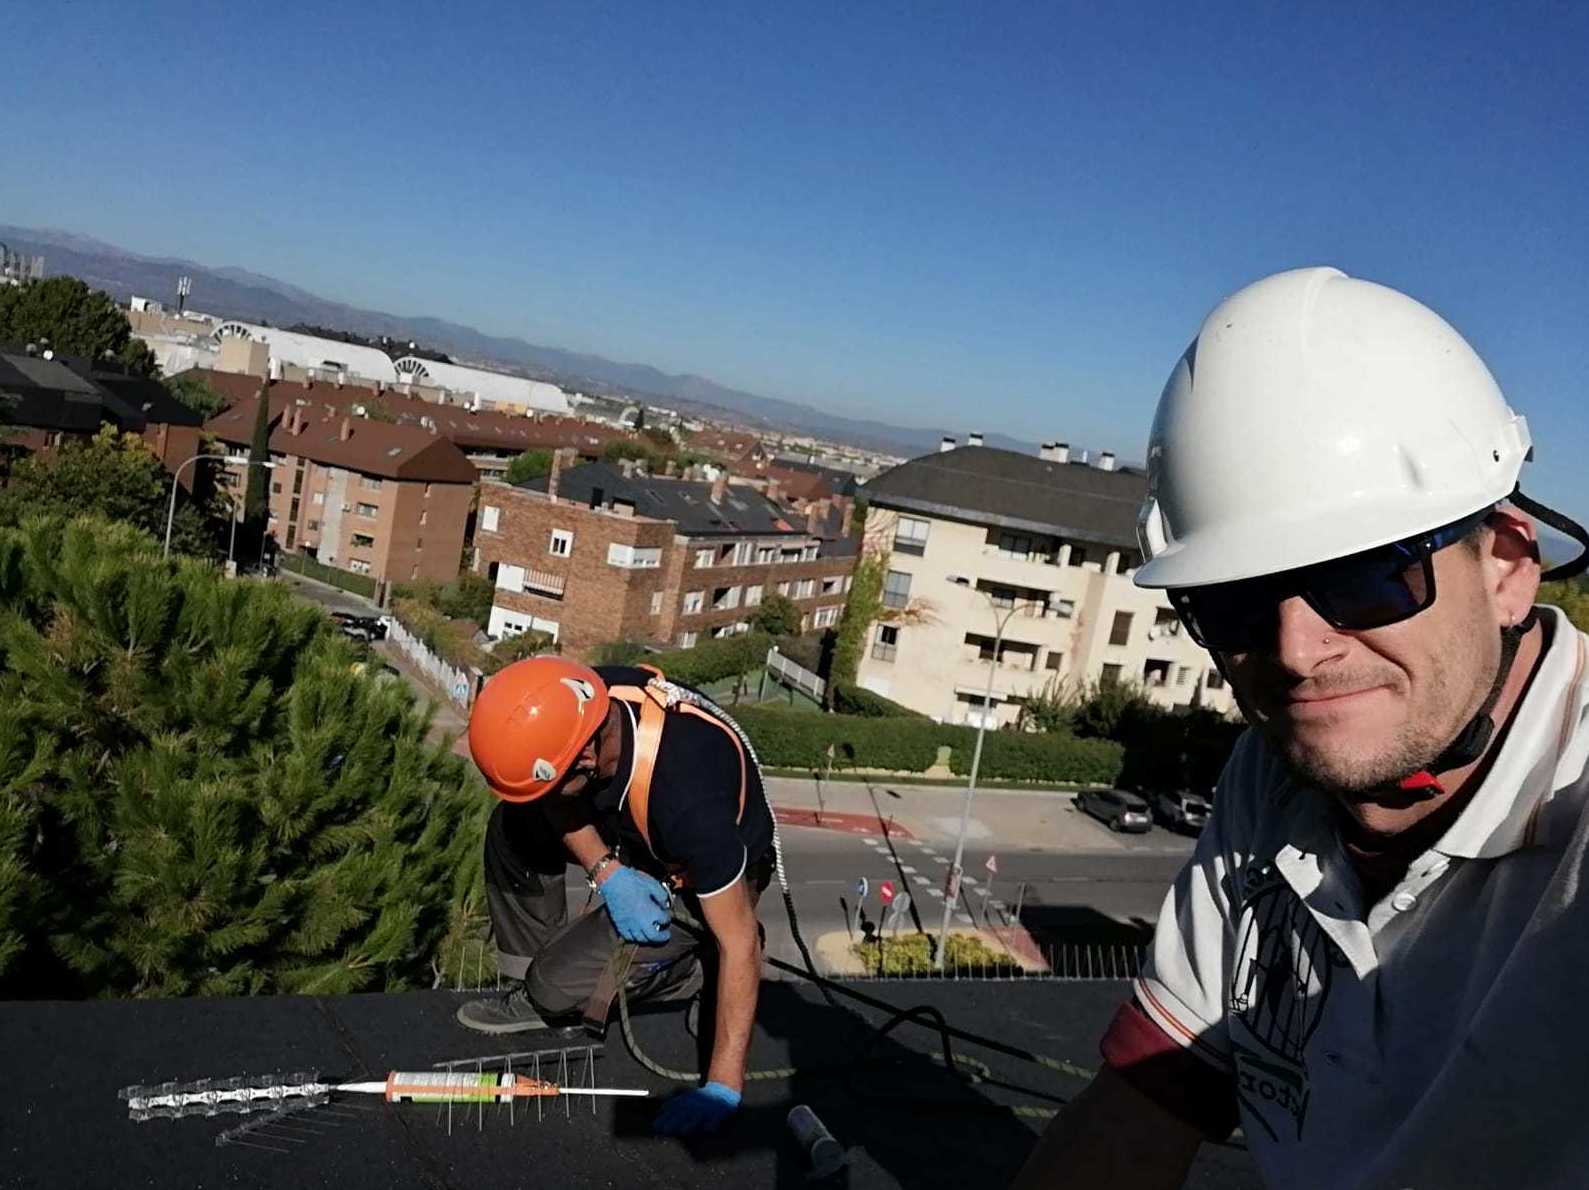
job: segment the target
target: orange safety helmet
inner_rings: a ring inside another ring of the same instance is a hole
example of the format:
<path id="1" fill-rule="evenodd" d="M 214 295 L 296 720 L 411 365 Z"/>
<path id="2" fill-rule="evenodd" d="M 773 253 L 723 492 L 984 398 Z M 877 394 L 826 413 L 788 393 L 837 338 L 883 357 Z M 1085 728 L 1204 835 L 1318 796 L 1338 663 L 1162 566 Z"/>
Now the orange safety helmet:
<path id="1" fill-rule="evenodd" d="M 506 802 L 521 803 L 538 799 L 559 783 L 608 714 L 611 696 L 599 675 L 587 666 L 556 656 L 539 656 L 518 661 L 501 670 L 485 684 L 473 706 L 468 725 L 468 742 L 473 759 L 495 794 Z"/>

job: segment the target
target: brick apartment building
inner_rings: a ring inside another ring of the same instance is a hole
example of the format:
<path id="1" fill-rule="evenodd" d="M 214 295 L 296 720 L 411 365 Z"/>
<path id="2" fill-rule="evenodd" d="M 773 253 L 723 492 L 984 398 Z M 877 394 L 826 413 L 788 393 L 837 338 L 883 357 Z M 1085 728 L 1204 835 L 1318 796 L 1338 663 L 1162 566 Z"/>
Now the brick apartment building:
<path id="1" fill-rule="evenodd" d="M 448 581 L 458 574 L 478 473 L 454 444 L 427 429 L 360 418 L 291 402 L 288 394 L 271 391 L 270 454 L 277 467 L 269 472 L 269 530 L 280 550 L 305 553 L 323 563 L 393 583 L 425 578 Z M 257 398 L 239 401 L 207 423 L 205 428 L 239 454 L 248 450 L 257 411 Z M 235 467 L 230 482 L 241 492 L 244 467 Z"/>
<path id="2" fill-rule="evenodd" d="M 475 569 L 493 578 L 496 593 L 488 630 L 495 637 L 534 629 L 552 634 L 572 655 L 585 655 L 603 643 L 622 640 L 687 647 L 703 639 L 746 632 L 760 603 L 774 592 L 786 595 L 802 610 L 805 629 L 817 629 L 837 624 L 857 554 L 851 541 L 824 541 L 759 492 L 744 486 L 647 475 L 628 465 L 588 464 L 555 470 L 551 476 L 517 487 L 486 481 L 481 488 Z"/>

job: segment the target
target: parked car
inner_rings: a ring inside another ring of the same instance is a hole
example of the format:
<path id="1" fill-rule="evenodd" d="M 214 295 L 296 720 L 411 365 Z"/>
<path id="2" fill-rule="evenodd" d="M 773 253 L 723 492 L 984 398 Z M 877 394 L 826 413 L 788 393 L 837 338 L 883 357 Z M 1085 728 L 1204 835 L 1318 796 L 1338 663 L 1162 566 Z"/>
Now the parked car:
<path id="1" fill-rule="evenodd" d="M 1103 821 L 1111 830 L 1138 833 L 1150 831 L 1152 822 L 1152 814 L 1148 803 L 1136 795 L 1119 790 L 1106 789 L 1102 790 L 1084 790 L 1078 795 L 1077 804 L 1085 812 Z"/>
<path id="2" fill-rule="evenodd" d="M 364 641 L 374 641 L 386 639 L 387 634 L 387 625 L 382 617 L 366 616 L 348 612 L 332 611 L 329 616 L 338 626 L 343 633 L 353 639 Z"/>
<path id="3" fill-rule="evenodd" d="M 1150 797 L 1156 817 L 1169 828 L 1196 833 L 1203 828 L 1212 809 L 1211 803 L 1203 797 L 1185 789 L 1169 791 L 1157 791 Z"/>

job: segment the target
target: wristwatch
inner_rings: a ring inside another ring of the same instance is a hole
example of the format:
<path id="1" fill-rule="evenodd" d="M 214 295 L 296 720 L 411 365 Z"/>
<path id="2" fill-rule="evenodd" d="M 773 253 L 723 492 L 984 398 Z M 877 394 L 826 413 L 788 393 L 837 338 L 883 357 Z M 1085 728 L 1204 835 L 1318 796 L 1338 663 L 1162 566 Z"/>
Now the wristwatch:
<path id="1" fill-rule="evenodd" d="M 620 862 L 617 849 L 613 848 L 609 850 L 585 871 L 588 886 L 593 892 L 598 890 L 598 878 L 607 867 Z"/>

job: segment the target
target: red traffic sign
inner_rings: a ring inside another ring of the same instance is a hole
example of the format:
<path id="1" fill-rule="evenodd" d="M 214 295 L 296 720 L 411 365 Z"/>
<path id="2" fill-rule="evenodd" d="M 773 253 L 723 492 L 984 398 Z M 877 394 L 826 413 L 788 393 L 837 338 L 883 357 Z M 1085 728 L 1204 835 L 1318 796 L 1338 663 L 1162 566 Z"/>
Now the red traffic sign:
<path id="1" fill-rule="evenodd" d="M 879 886 L 878 890 L 882 903 L 886 906 L 891 904 L 895 897 L 895 889 L 892 881 L 883 881 Z"/>
<path id="2" fill-rule="evenodd" d="M 997 874 L 998 868 L 996 855 L 990 854 L 985 863 L 985 869 L 991 874 Z"/>

